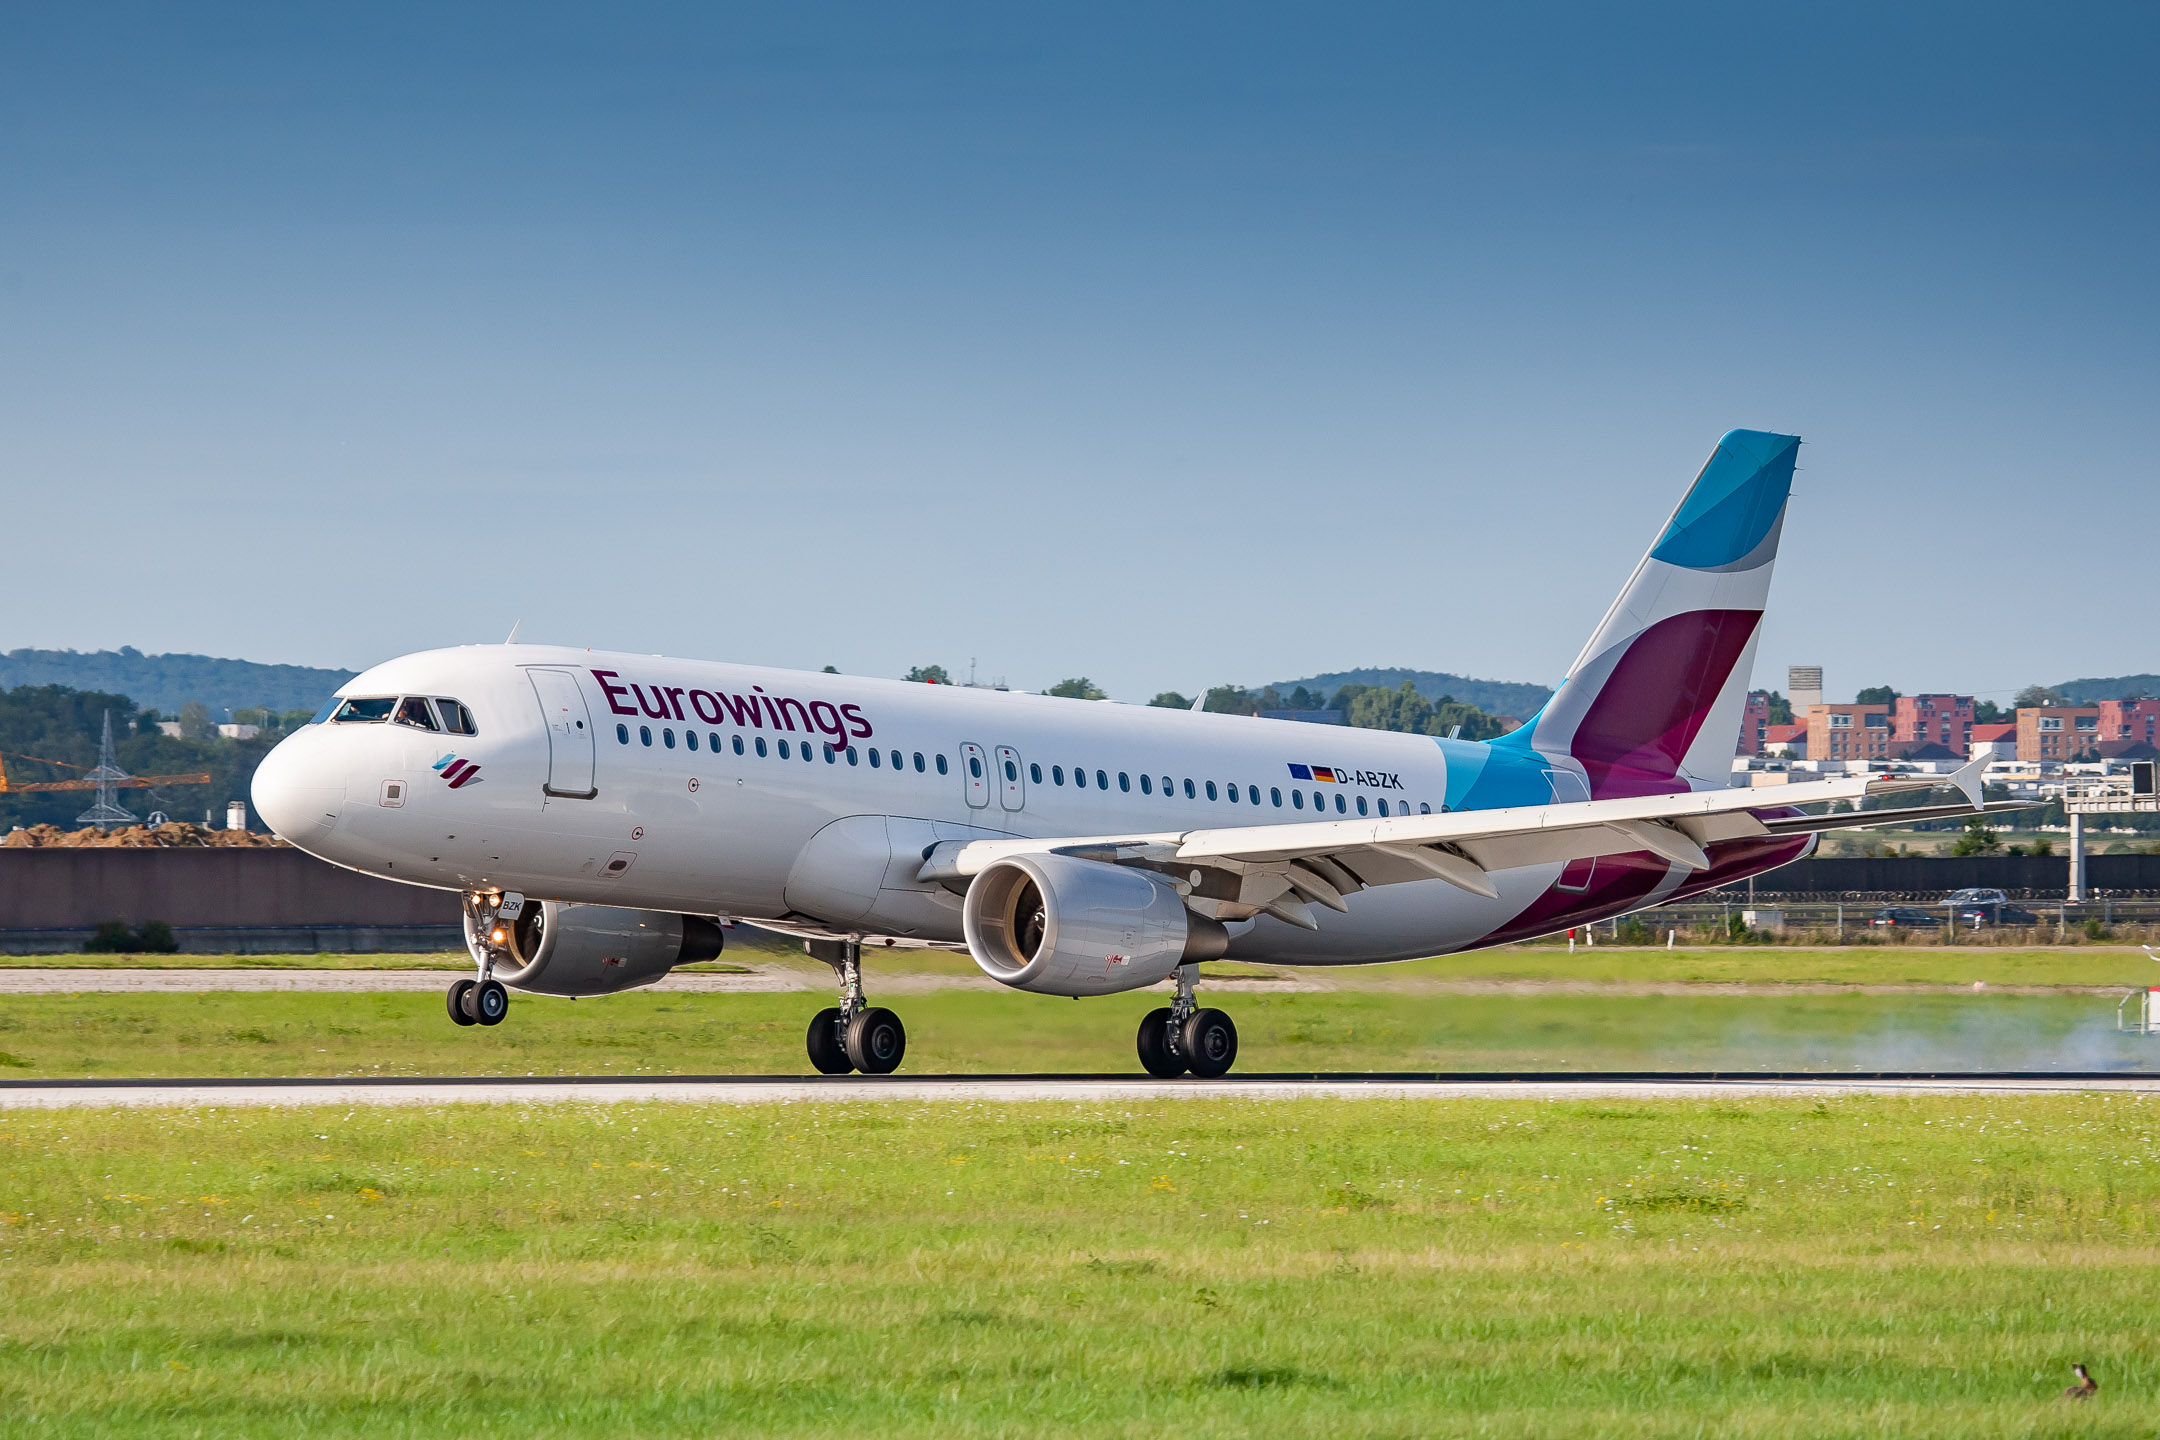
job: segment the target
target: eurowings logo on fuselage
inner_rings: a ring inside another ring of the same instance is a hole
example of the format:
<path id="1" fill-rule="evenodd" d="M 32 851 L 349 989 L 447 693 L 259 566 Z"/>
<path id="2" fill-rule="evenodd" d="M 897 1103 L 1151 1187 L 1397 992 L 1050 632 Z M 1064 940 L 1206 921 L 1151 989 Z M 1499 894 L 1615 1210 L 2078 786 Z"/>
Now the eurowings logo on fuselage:
<path id="1" fill-rule="evenodd" d="M 693 715 L 705 724 L 767 729 L 795 731 L 822 733 L 832 747 L 844 748 L 857 739 L 870 739 L 874 729 L 857 705 L 768 695 L 761 686 L 751 685 L 752 694 L 744 695 L 677 686 L 622 684 L 619 671 L 592 669 L 591 673 L 614 715 L 686 722 Z"/>
<path id="2" fill-rule="evenodd" d="M 462 759 L 450 752 L 433 764 L 432 769 L 439 773 L 452 789 L 460 788 L 476 780 L 481 767 L 477 763 Z"/>

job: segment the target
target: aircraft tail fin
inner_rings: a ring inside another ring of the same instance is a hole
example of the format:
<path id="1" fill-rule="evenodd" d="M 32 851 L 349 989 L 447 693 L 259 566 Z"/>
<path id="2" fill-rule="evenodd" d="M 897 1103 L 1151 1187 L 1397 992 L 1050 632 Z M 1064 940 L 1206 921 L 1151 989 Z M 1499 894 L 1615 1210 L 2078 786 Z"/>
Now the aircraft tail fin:
<path id="1" fill-rule="evenodd" d="M 1725 435 L 1545 707 L 1531 722 L 1501 741 L 1580 763 L 1595 799 L 1727 785 L 1795 464 L 1799 437 L 1736 429 Z"/>

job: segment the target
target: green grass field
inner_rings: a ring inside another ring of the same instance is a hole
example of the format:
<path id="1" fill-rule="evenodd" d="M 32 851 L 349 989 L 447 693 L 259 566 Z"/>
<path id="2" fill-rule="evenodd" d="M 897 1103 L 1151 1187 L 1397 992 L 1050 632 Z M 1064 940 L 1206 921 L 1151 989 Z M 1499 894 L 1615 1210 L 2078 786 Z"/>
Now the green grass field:
<path id="1" fill-rule="evenodd" d="M 2160 968 L 2135 946 L 2078 945 L 1996 948 L 1969 945 L 1725 946 L 1687 948 L 1583 946 L 1571 954 L 1562 946 L 1545 944 L 1488 950 L 1387 965 L 1311 970 L 1243 964 L 1205 964 L 1204 975 L 1297 978 L 1316 975 L 1335 983 L 1382 986 L 1417 980 L 1559 980 L 1610 983 L 1710 982 L 1874 984 L 2108 985 L 2137 986 L 2160 983 Z M 472 963 L 460 954 L 358 955 L 0 955 L 0 969 L 285 969 L 469 971 Z M 980 978 L 982 973 L 966 955 L 930 950 L 866 951 L 866 971 L 874 980 L 878 974 L 936 974 Z M 826 983 L 827 968 L 791 947 L 736 944 L 724 960 L 683 967 L 684 973 L 729 972 L 778 962 Z"/>
<path id="2" fill-rule="evenodd" d="M 2160 1387 L 2150 1319 L 2160 1305 L 2160 1110 L 2140 1097 L 2044 1097 L 1693 1102 L 1154 1102 L 1140 1104 L 454 1107 L 438 1109 L 13 1112 L 0 1125 L 0 1436 L 1166 1436 L 2149 1436 Z M 2073 1360 L 2091 1363 L 2103 1389 L 2090 1404 L 2057 1400 Z"/>
<path id="3" fill-rule="evenodd" d="M 2094 994 L 2013 995 L 1965 990 L 1911 993 L 1605 995 L 1558 993 L 1225 993 L 1214 997 L 1239 1024 L 1241 1072 L 1377 1070 L 2160 1069 L 2160 1041 L 2115 1032 L 2115 1000 Z M 691 994 L 655 989 L 584 1002 L 520 996 L 499 1028 L 456 1028 L 433 993 L 259 993 L 20 995 L 0 999 L 0 1080 L 66 1077 L 486 1074 L 804 1073 L 803 1033 L 823 994 Z M 1166 999 L 1153 991 L 1079 1002 L 1009 992 L 948 989 L 886 997 L 909 1027 L 906 1072 L 1138 1072 L 1132 1039 L 1140 1016 Z"/>

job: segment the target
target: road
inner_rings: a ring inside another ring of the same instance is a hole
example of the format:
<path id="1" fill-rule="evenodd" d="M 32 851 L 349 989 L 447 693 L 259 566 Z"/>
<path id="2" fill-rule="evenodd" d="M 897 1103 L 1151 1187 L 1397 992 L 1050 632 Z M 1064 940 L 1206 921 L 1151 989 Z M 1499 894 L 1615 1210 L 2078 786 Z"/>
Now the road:
<path id="1" fill-rule="evenodd" d="M 2089 1074 L 1671 1075 L 1581 1075 L 1526 1073 L 1505 1075 L 1252 1075 L 1164 1082 L 1126 1075 L 938 1075 L 871 1077 L 749 1076 L 187 1080 L 0 1082 L 0 1110 L 81 1107 L 219 1107 L 667 1102 L 712 1103 L 931 1101 L 1167 1101 L 1205 1099 L 1283 1100 L 1288 1099 L 1644 1098 L 1711 1099 L 1876 1094 L 2160 1093 L 2160 1075 Z"/>

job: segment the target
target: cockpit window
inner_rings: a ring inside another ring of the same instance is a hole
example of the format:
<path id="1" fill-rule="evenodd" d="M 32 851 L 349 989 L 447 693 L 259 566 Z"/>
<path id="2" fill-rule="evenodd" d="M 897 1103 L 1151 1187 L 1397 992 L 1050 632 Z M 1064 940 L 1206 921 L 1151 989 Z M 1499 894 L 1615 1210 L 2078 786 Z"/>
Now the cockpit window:
<path id="1" fill-rule="evenodd" d="M 399 703 L 395 697 L 379 698 L 357 698 L 346 700 L 333 718 L 336 723 L 378 723 L 388 719 Z"/>
<path id="2" fill-rule="evenodd" d="M 407 697 L 401 701 L 395 716 L 396 723 L 431 732 L 439 729 L 429 702 L 422 697 Z"/>
<path id="3" fill-rule="evenodd" d="M 309 722 L 311 724 L 319 724 L 327 722 L 333 717 L 344 702 L 340 697 L 332 696 L 322 705 Z"/>
<path id="4" fill-rule="evenodd" d="M 434 703 L 441 715 L 442 728 L 449 733 L 471 735 L 478 733 L 472 712 L 459 701 L 449 698 L 437 698 Z"/>

